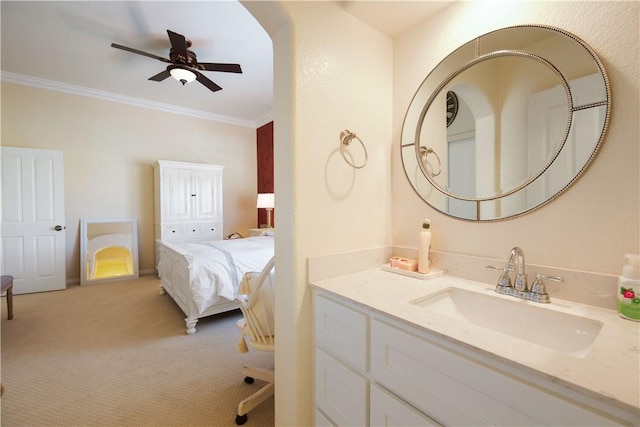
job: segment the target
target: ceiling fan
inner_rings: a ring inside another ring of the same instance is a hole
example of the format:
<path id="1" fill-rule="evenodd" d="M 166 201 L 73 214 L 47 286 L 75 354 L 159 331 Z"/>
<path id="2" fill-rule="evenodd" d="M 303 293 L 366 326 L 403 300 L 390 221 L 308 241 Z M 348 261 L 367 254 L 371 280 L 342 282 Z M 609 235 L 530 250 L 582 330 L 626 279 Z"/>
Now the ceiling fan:
<path id="1" fill-rule="evenodd" d="M 165 70 L 149 78 L 151 80 L 160 82 L 171 76 L 183 84 L 196 80 L 214 92 L 223 89 L 204 75 L 199 71 L 214 71 L 219 72 L 242 73 L 240 64 L 216 63 L 199 63 L 195 53 L 190 49 L 192 42 L 180 34 L 167 30 L 171 46 L 169 53 L 169 59 L 114 43 L 111 44 L 112 47 L 156 59 L 169 64 Z"/>

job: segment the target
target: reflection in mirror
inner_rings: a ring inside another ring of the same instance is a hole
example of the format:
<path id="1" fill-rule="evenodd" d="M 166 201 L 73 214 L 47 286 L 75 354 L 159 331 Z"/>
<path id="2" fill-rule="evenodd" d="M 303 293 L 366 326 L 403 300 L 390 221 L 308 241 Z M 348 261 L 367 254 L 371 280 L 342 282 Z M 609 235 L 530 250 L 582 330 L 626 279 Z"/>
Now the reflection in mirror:
<path id="1" fill-rule="evenodd" d="M 432 71 L 418 89 L 407 111 L 402 131 L 401 155 L 406 175 L 417 194 L 434 208 L 450 216 L 472 221 L 494 221 L 524 214 L 549 202 L 578 178 L 593 159 L 603 140 L 609 118 L 611 99 L 608 79 L 601 63 L 591 48 L 578 38 L 560 29 L 542 26 L 519 26 L 497 30 L 479 37 L 455 50 Z M 453 119 L 447 120 L 451 99 L 457 99 L 457 113 Z M 443 167 L 440 174 L 433 173 L 438 166 Z"/>
<path id="2" fill-rule="evenodd" d="M 137 221 L 133 219 L 82 219 L 81 224 L 81 239 L 80 243 L 81 257 L 80 263 L 81 269 L 81 284 L 102 282 L 139 277 L 138 261 Z"/>
<path id="3" fill-rule="evenodd" d="M 464 152 L 472 157 L 459 160 L 479 163 L 476 173 L 481 177 L 490 177 L 478 180 L 479 186 L 475 185 L 475 176 L 466 177 L 463 194 L 452 189 L 451 174 L 444 174 L 438 179 L 428 173 L 429 165 L 424 165 L 428 180 L 443 192 L 470 199 L 481 199 L 503 197 L 518 190 L 543 173 L 562 148 L 570 121 L 571 103 L 569 87 L 563 77 L 552 66 L 541 58 L 524 53 L 500 51 L 496 54 L 472 63 L 460 72 L 453 73 L 444 81 L 445 85 L 435 98 L 436 103 L 425 103 L 422 123 L 418 123 L 416 139 L 436 152 L 449 153 L 451 144 L 464 140 L 468 149 L 455 151 L 460 157 Z M 433 132 L 437 127 L 442 115 L 449 107 L 442 108 L 440 98 L 453 92 L 463 110 L 452 120 L 447 122 L 446 132 Z M 552 131 L 536 134 L 532 145 L 544 143 L 543 156 L 537 155 L 528 160 L 529 134 L 545 125 L 539 118 L 539 114 L 550 115 L 554 118 Z M 448 158 L 447 164 L 456 164 L 459 158 Z M 496 167 L 501 169 L 494 179 L 492 175 Z M 537 96 L 543 91 L 548 97 Z"/>

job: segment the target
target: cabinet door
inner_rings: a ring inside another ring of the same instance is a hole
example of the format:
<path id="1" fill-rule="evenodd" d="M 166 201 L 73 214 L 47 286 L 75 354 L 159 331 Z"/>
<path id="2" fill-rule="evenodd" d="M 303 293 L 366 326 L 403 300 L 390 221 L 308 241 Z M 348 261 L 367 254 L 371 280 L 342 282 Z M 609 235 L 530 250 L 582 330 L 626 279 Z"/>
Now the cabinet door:
<path id="1" fill-rule="evenodd" d="M 435 426 L 436 427 L 441 425 L 410 406 L 402 400 L 396 397 L 376 384 L 371 384 L 370 395 L 370 426 L 400 427 Z"/>
<path id="2" fill-rule="evenodd" d="M 316 409 L 315 414 L 315 427 L 336 427 L 323 413 Z"/>
<path id="3" fill-rule="evenodd" d="M 367 399 L 368 380 L 347 367 L 317 347 L 315 354 L 316 358 L 315 363 L 315 397 L 317 407 L 338 426 L 368 426 L 368 412 Z"/>
<path id="4" fill-rule="evenodd" d="M 614 426 L 616 422 L 592 411 L 588 407 L 562 399 L 537 387 L 500 372 L 493 367 L 482 364 L 460 353 L 451 351 L 433 342 L 415 335 L 413 330 L 397 328 L 376 319 L 371 322 L 371 374 L 374 379 L 416 408 L 445 425 L 465 425 L 482 426 L 486 425 L 531 426 Z"/>
<path id="5" fill-rule="evenodd" d="M 167 167 L 163 169 L 162 184 L 162 198 L 163 222 L 173 222 L 184 221 L 192 219 L 192 212 L 193 200 L 195 197 L 195 192 L 192 187 L 192 173 L 190 169 L 174 168 Z"/>
<path id="6" fill-rule="evenodd" d="M 315 303 L 315 337 L 317 345 L 351 365 L 363 373 L 368 370 L 367 361 L 368 341 L 367 316 L 350 308 L 332 301 L 321 296 L 317 296 Z"/>
<path id="7" fill-rule="evenodd" d="M 193 198 L 194 202 L 193 220 L 210 220 L 219 221 L 222 217 L 222 189 L 221 172 L 218 170 L 195 169 L 193 172 L 193 194 L 196 194 Z"/>

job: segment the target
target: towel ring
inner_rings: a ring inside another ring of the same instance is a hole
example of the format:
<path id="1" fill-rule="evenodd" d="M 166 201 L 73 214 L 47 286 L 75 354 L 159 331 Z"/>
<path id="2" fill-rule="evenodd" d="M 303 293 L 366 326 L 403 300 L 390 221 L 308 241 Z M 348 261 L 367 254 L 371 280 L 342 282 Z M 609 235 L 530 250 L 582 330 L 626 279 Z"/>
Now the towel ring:
<path id="1" fill-rule="evenodd" d="M 442 170 L 441 161 L 439 157 L 435 151 L 431 148 L 423 147 L 425 146 L 420 146 L 421 160 L 430 175 L 434 177 L 439 175 Z M 434 172 L 433 168 L 429 162 L 427 158 L 428 154 L 433 154 L 437 160 L 438 166 L 438 171 Z"/>
<path id="2" fill-rule="evenodd" d="M 347 163 L 351 166 L 357 169 L 363 168 L 367 163 L 368 159 L 368 155 L 367 150 L 364 144 L 360 138 L 356 136 L 356 134 L 346 129 L 340 132 L 340 139 L 341 143 L 340 145 L 340 149 L 342 156 Z M 365 159 L 362 165 L 356 165 L 346 157 L 345 152 L 345 146 L 349 146 L 353 139 L 355 139 L 359 142 L 363 149 Z"/>

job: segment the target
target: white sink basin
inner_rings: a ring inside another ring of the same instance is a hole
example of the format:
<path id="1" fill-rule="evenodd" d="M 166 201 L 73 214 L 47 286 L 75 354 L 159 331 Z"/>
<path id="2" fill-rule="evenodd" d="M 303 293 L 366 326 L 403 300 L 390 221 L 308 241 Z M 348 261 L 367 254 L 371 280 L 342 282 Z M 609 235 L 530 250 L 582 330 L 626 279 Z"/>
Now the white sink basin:
<path id="1" fill-rule="evenodd" d="M 585 357 L 603 325 L 600 321 L 551 310 L 540 304 L 517 299 L 509 299 L 487 295 L 455 287 L 450 287 L 441 291 L 410 301 L 411 304 L 426 308 L 438 314 L 467 322 L 481 327 L 560 352 L 573 355 L 577 357 Z"/>

